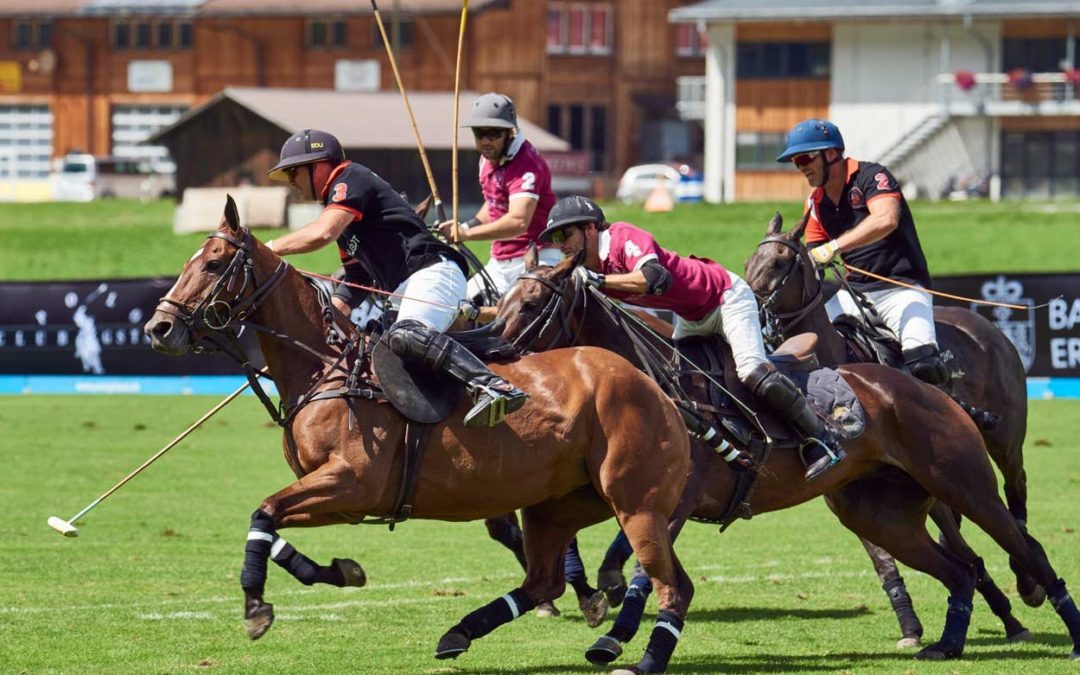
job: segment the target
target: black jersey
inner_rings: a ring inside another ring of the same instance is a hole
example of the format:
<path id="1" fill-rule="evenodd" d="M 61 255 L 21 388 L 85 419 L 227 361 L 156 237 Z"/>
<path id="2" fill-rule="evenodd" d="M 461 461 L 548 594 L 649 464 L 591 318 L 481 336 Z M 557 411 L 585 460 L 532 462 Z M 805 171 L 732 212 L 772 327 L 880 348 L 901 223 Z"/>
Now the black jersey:
<path id="1" fill-rule="evenodd" d="M 807 200 L 806 208 L 811 213 L 805 232 L 807 245 L 819 244 L 837 238 L 843 233 L 854 228 L 870 215 L 869 204 L 876 199 L 890 198 L 900 200 L 900 219 L 897 228 L 882 240 L 841 253 L 842 259 L 850 264 L 878 275 L 930 288 L 931 284 L 925 256 L 921 248 L 910 209 L 898 186 L 898 182 L 886 168 L 879 164 L 848 159 L 843 165 L 832 167 L 847 171 L 846 181 L 838 204 L 834 204 L 826 195 L 823 187 L 816 188 Z M 864 291 L 881 290 L 895 286 L 852 271 L 846 279 L 857 290 Z"/>
<path id="2" fill-rule="evenodd" d="M 363 165 L 347 161 L 338 166 L 330 176 L 320 196 L 325 207 L 348 211 L 354 218 L 337 239 L 342 261 L 354 259 L 362 266 L 376 286 L 383 290 L 392 291 L 413 273 L 444 259 L 456 263 L 467 276 L 467 265 L 463 257 L 449 245 L 437 239 L 399 193 L 387 182 Z"/>

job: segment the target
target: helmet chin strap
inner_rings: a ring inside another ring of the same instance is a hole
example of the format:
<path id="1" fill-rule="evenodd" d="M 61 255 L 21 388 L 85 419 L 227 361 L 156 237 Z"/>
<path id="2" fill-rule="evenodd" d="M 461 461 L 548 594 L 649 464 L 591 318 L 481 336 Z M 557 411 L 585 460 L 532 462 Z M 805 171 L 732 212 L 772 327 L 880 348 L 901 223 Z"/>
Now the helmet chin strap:
<path id="1" fill-rule="evenodd" d="M 832 165 L 839 163 L 842 158 L 838 152 L 835 160 L 829 161 L 826 157 L 826 151 L 822 150 L 821 152 L 824 168 L 822 181 L 820 186 L 823 187 L 827 184 L 830 177 L 831 169 Z"/>

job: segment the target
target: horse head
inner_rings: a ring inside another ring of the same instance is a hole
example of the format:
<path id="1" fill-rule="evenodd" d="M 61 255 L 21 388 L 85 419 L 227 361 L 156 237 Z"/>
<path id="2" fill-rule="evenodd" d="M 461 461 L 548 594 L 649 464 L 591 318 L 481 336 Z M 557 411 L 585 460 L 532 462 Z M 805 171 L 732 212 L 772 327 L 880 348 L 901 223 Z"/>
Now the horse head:
<path id="1" fill-rule="evenodd" d="M 820 288 L 806 248 L 800 239 L 808 222 L 808 212 L 795 228 L 785 233 L 781 232 L 782 216 L 777 212 L 770 221 L 765 236 L 745 264 L 745 279 L 765 310 L 777 316 L 794 315 L 804 308 Z"/>
<path id="2" fill-rule="evenodd" d="M 284 276 L 288 264 L 281 261 L 273 274 L 265 276 L 262 283 L 256 282 L 255 251 L 262 248 L 270 257 L 275 257 L 252 237 L 248 229 L 240 226 L 236 202 L 228 195 L 220 225 L 185 264 L 177 281 L 161 300 L 144 328 L 154 350 L 173 356 L 184 355 L 201 340 L 234 327 L 254 311 L 272 287 Z"/>
<path id="3" fill-rule="evenodd" d="M 521 351 L 545 351 L 552 348 L 569 346 L 574 342 L 575 332 L 570 326 L 570 321 L 579 303 L 582 293 L 571 273 L 578 263 L 577 257 L 565 259 L 553 267 L 539 265 L 536 249 L 531 245 L 525 257 L 525 272 L 500 300 L 495 321 L 504 321 L 502 337 L 511 342 Z"/>

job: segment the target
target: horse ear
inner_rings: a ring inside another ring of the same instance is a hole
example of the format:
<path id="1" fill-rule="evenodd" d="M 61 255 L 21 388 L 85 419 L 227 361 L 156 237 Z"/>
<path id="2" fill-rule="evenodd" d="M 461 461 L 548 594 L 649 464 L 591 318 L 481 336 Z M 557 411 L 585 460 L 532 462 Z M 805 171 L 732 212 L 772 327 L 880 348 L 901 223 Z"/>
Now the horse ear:
<path id="1" fill-rule="evenodd" d="M 429 194 L 427 197 L 414 207 L 414 211 L 421 219 L 425 219 L 433 201 L 433 195 Z"/>
<path id="2" fill-rule="evenodd" d="M 798 241 L 801 239 L 810 218 L 810 211 L 808 210 L 804 214 L 798 225 L 793 229 L 789 233 L 793 241 Z"/>
<path id="3" fill-rule="evenodd" d="M 538 250 L 534 242 L 530 242 L 524 256 L 525 273 L 532 273 L 539 265 L 539 261 Z"/>
<path id="4" fill-rule="evenodd" d="M 231 231 L 236 231 L 239 227 L 239 218 L 237 206 L 232 196 L 227 194 L 227 199 L 224 211 L 222 224 L 227 225 Z"/>
<path id="5" fill-rule="evenodd" d="M 778 210 L 771 219 L 768 225 L 766 234 L 771 236 L 779 234 L 782 228 L 783 220 L 781 213 Z"/>
<path id="6" fill-rule="evenodd" d="M 568 276 L 571 272 L 579 263 L 578 256 L 565 258 L 554 267 L 554 278 L 560 280 Z"/>

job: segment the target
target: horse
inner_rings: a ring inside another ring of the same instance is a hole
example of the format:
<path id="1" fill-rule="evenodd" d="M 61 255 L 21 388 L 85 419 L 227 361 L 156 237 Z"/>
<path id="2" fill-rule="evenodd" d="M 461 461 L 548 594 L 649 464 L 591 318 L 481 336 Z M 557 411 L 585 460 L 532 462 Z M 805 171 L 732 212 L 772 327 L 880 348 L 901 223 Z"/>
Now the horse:
<path id="1" fill-rule="evenodd" d="M 1017 351 L 1005 335 L 984 317 L 962 307 L 934 307 L 937 339 L 942 352 L 954 374 L 948 387 L 956 398 L 999 417 L 995 425 L 980 425 L 981 435 L 992 459 L 1002 473 L 1006 500 L 1010 511 L 1023 530 L 1027 523 L 1027 481 L 1023 460 L 1023 444 L 1027 429 L 1027 394 L 1024 368 Z M 849 349 L 846 339 L 831 322 L 825 310 L 823 285 L 816 274 L 801 238 L 808 221 L 807 217 L 787 233 L 782 233 L 782 217 L 778 212 L 770 221 L 764 238 L 746 264 L 746 279 L 781 336 L 813 331 L 819 338 L 819 355 L 823 365 L 832 366 L 856 360 L 867 360 L 868 355 Z M 1028 606 L 1037 607 L 1045 600 L 1045 589 L 1021 571 L 1015 561 L 1010 560 L 1019 595 Z"/>
<path id="2" fill-rule="evenodd" d="M 666 528 L 690 469 L 687 432 L 679 412 L 658 386 L 621 357 L 605 350 L 583 347 L 526 357 L 492 368 L 530 393 L 529 402 L 495 428 L 466 428 L 461 421 L 466 405 L 460 402 L 447 418 L 430 426 L 411 500 L 411 517 L 449 521 L 475 520 L 522 509 L 527 571 L 522 585 L 462 618 L 441 637 L 434 656 L 453 659 L 468 650 L 472 642 L 563 591 L 563 559 L 567 545 L 579 529 L 615 516 L 660 592 L 661 609 L 649 648 L 638 665 L 641 672 L 663 672 L 674 650 L 694 588 L 674 552 Z M 285 456 L 298 480 L 264 499 L 251 518 L 241 577 L 248 637 L 258 640 L 274 622 L 273 606 L 265 601 L 266 567 L 270 558 L 304 584 L 363 585 L 366 575 L 354 560 L 334 559 L 329 566 L 317 564 L 282 539 L 280 529 L 356 523 L 396 511 L 396 478 L 405 473 L 406 418 L 384 400 L 370 374 L 372 339 L 344 320 L 303 276 L 240 226 L 235 204 L 229 197 L 219 227 L 193 255 L 144 328 L 155 351 L 182 356 L 206 340 L 229 341 L 239 325 L 257 331 L 259 344 L 282 400 Z"/>
<path id="3" fill-rule="evenodd" d="M 981 582 L 971 561 L 937 544 L 926 531 L 926 520 L 938 501 L 970 519 L 1016 560 L 1023 570 L 1045 586 L 1073 641 L 1073 657 L 1080 656 L 1080 615 L 1038 542 L 1017 523 L 997 494 L 995 476 L 978 429 L 968 415 L 943 392 L 894 369 L 875 364 L 847 364 L 837 369 L 860 401 L 866 417 L 864 434 L 843 444 L 849 457 L 814 482 L 804 481 L 802 464 L 795 452 L 771 452 L 748 502 L 754 515 L 787 508 L 827 494 L 830 507 L 844 525 L 860 537 L 892 553 L 898 560 L 939 580 L 950 592 L 942 638 L 917 653 L 919 659 L 954 659 L 962 656 L 975 588 Z M 590 297 L 571 275 L 575 260 L 567 260 L 553 268 L 535 268 L 505 294 L 499 312 L 505 338 L 550 349 L 579 341 L 603 344 L 617 350 L 627 349 L 627 336 L 613 332 L 603 316 L 586 311 Z M 717 454 L 694 443 L 694 469 L 670 528 L 676 534 L 688 515 L 713 522 L 724 515 L 735 489 L 736 475 Z M 595 664 L 617 659 L 623 643 L 635 634 L 634 618 L 623 623 L 621 614 L 611 631 L 599 638 L 587 654 Z"/>

